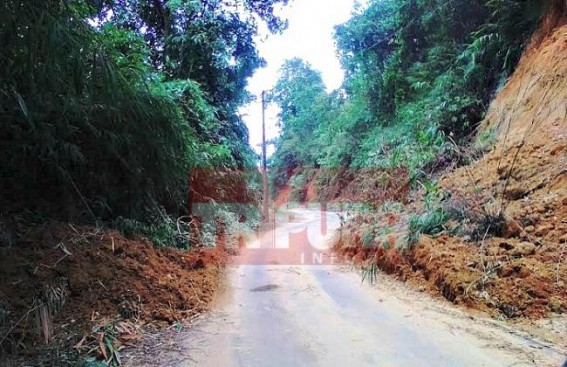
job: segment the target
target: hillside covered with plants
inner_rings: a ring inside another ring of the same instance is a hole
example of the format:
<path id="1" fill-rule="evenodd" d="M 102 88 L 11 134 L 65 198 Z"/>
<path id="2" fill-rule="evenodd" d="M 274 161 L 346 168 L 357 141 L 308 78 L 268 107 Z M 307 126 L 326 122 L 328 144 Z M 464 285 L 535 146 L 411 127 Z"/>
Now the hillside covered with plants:
<path id="1" fill-rule="evenodd" d="M 133 227 L 163 226 L 165 216 L 175 218 L 190 214 L 190 194 L 215 197 L 215 192 L 195 193 L 195 185 L 190 185 L 191 171 L 210 169 L 208 180 L 214 181 L 215 171 L 242 172 L 233 176 L 234 186 L 240 181 L 246 190 L 255 184 L 254 177 L 245 177 L 244 172 L 254 170 L 256 158 L 248 144 L 248 131 L 236 110 L 252 98 L 246 90 L 247 80 L 264 62 L 256 50 L 253 37 L 257 34 L 258 22 L 266 22 L 273 33 L 282 30 L 286 23 L 273 15 L 273 6 L 286 1 L 113 1 L 4 1 L 0 7 L 0 36 L 2 40 L 0 80 L 0 102 L 2 117 L 0 165 L 2 169 L 1 194 L 2 215 L 7 218 L 25 211 L 40 217 L 92 223 L 101 222 Z M 6 235 L 11 235 L 12 225 L 4 223 Z"/>
<path id="2" fill-rule="evenodd" d="M 337 202 L 347 217 L 334 241 L 335 250 L 363 267 L 364 279 L 375 279 L 377 270 L 383 269 L 451 301 L 482 309 L 507 317 L 538 317 L 567 310 L 565 286 L 567 242 L 566 192 L 567 116 L 564 111 L 566 70 L 564 37 L 567 8 L 565 1 L 536 1 L 483 0 L 477 1 L 375 0 L 358 10 L 352 19 L 336 28 L 335 38 L 346 77 L 341 89 L 327 93 L 320 73 L 301 59 L 287 60 L 271 98 L 280 106 L 281 136 L 275 143 L 277 149 L 270 164 L 277 202 Z M 343 203 L 363 204 L 354 211 Z"/>
<path id="3" fill-rule="evenodd" d="M 335 38 L 346 77 L 342 88 L 327 95 L 320 74 L 301 60 L 289 60 L 283 69 L 272 99 L 281 107 L 282 136 L 277 142 L 277 152 L 272 161 L 275 183 L 278 188 L 286 183 L 294 168 L 334 168 L 347 167 L 355 169 L 406 167 L 414 177 L 431 168 L 440 157 L 451 155 L 452 144 L 468 142 L 485 113 L 491 99 L 511 74 L 544 12 L 545 2 L 500 0 L 466 1 L 376 0 L 354 15 L 352 19 L 336 28 Z M 301 143 L 307 135 L 310 144 Z"/>
<path id="4" fill-rule="evenodd" d="M 210 309 L 230 255 L 236 254 L 248 231 L 259 225 L 262 186 L 257 157 L 249 145 L 241 107 L 254 100 L 247 90 L 248 79 L 265 64 L 257 49 L 261 28 L 277 35 L 288 26 L 277 10 L 289 0 L 2 0 L 0 10 L 0 365 L 121 366 L 124 348 L 134 345 L 151 331 L 179 332 L 184 322 Z M 279 81 L 266 97 L 279 106 L 280 137 L 274 141 L 276 150 L 269 163 L 271 186 L 279 206 L 287 201 L 333 203 L 341 210 L 340 227 L 332 241 L 335 252 L 361 266 L 364 281 L 376 281 L 379 269 L 395 275 L 422 290 L 505 318 L 539 318 L 567 312 L 567 108 L 567 3 L 563 0 L 368 0 L 357 6 L 350 20 L 335 28 L 335 41 L 346 79 L 337 91 L 327 91 L 320 72 L 299 58 L 284 63 Z M 281 285 L 246 286 L 238 282 L 238 290 L 268 299 Z M 154 364 L 153 348 L 171 350 L 162 332 L 153 346 L 143 345 Z M 247 280 L 265 282 L 259 267 Z M 253 312 L 258 307 L 243 307 L 236 297 L 235 306 Z M 237 341 L 233 349 L 244 350 Z"/>

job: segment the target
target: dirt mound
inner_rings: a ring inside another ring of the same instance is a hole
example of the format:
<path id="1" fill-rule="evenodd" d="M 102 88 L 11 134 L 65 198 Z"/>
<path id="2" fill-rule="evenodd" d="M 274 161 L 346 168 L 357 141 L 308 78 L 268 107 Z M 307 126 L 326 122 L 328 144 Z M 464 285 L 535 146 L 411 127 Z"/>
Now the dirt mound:
<path id="1" fill-rule="evenodd" d="M 299 197 L 306 203 L 313 203 L 322 201 L 331 202 L 345 202 L 364 203 L 377 206 L 385 201 L 394 200 L 406 202 L 409 191 L 409 184 L 408 171 L 402 168 L 392 169 L 375 169 L 363 168 L 359 169 L 339 168 L 321 168 L 302 171 L 297 169 L 295 175 L 308 173 L 310 177 L 301 188 Z M 289 186 L 285 186 L 280 190 L 275 202 L 278 207 L 292 199 L 295 190 Z"/>
<path id="2" fill-rule="evenodd" d="M 490 191 L 493 196 L 512 202 L 522 201 L 521 205 L 525 207 L 525 201 L 541 201 L 547 197 L 559 201 L 567 196 L 566 176 L 567 172 L 567 98 L 567 26 L 556 30 L 539 48 L 533 49 L 523 58 L 511 79 L 493 102 L 486 118 L 481 126 L 480 137 L 493 134 L 497 139 L 497 143 L 493 149 L 479 161 L 470 166 L 459 169 L 444 180 L 444 184 L 448 187 L 476 186 L 477 190 Z M 510 205 L 510 212 L 518 211 L 520 205 Z"/>
<path id="3" fill-rule="evenodd" d="M 289 203 L 291 198 L 291 194 L 293 190 L 291 186 L 287 185 L 286 185 L 281 189 L 280 189 L 276 198 L 274 201 L 274 205 L 277 209 L 278 208 L 285 206 L 288 202 Z"/>
<path id="4" fill-rule="evenodd" d="M 408 170 L 401 168 L 388 170 L 384 169 L 366 169 L 350 170 L 350 175 L 353 179 L 341 190 L 339 200 L 366 203 L 377 206 L 386 201 L 395 201 L 406 202 L 409 191 L 409 183 Z"/>
<path id="5" fill-rule="evenodd" d="M 567 278 L 567 270 L 565 266 L 559 266 L 558 257 L 553 246 L 544 246 L 537 248 L 531 243 L 515 239 L 490 238 L 486 240 L 481 251 L 474 244 L 464 243 L 458 238 L 447 236 L 435 238 L 423 237 L 412 252 L 412 264 L 416 270 L 450 301 L 490 311 L 500 312 L 509 317 L 519 317 L 542 318 L 550 312 L 563 313 L 567 308 L 567 297 L 563 280 Z"/>
<path id="6" fill-rule="evenodd" d="M 14 246 L 0 249 L 0 313 L 0 333 L 2 352 L 7 354 L 25 351 L 31 352 L 49 340 L 51 344 L 73 345 L 90 332 L 93 326 L 103 320 L 134 320 L 137 325 L 158 322 L 166 324 L 181 320 L 207 309 L 212 300 L 227 255 L 221 250 L 202 250 L 187 252 L 169 248 L 156 249 L 146 240 L 128 240 L 115 231 L 98 229 L 91 227 L 75 227 L 65 224 L 53 224 L 43 228 L 33 230 Z"/>
<path id="7" fill-rule="evenodd" d="M 481 146 L 492 139 L 494 147 L 479 160 L 446 175 L 440 181 L 442 191 L 450 198 L 446 203 L 452 211 L 462 214 L 462 223 L 446 223 L 443 233 L 435 238 L 424 236 L 406 253 L 395 249 L 407 234 L 407 216 L 425 211 L 416 202 L 406 206 L 404 213 L 385 213 L 360 218 L 344 228 L 336 241 L 336 251 L 365 266 L 374 263 L 383 269 L 453 302 L 514 317 L 542 318 L 551 312 L 562 313 L 567 311 L 567 105 L 567 25 L 549 31 L 549 24 L 562 25 L 564 21 L 549 17 L 542 30 L 537 34 L 514 74 L 493 102 L 485 120 L 481 125 L 477 143 Z M 451 235 L 457 227 L 467 229 L 467 234 Z"/>

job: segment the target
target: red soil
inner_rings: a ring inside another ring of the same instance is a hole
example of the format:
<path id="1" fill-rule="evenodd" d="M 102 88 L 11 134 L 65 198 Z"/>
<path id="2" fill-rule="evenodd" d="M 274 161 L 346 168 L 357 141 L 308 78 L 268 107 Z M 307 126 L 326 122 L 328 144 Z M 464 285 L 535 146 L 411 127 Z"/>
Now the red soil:
<path id="1" fill-rule="evenodd" d="M 145 240 L 128 240 L 115 231 L 97 229 L 90 227 L 74 227 L 64 224 L 53 224 L 46 228 L 34 230 L 14 247 L 0 249 L 0 308 L 10 316 L 0 324 L 0 335 L 6 335 L 1 348 L 5 352 L 15 351 L 25 344 L 29 352 L 44 343 L 35 308 L 42 303 L 48 307 L 53 331 L 53 340 L 72 345 L 89 333 L 92 326 L 102 320 L 134 320 L 136 324 L 161 323 L 166 324 L 181 320 L 207 309 L 213 298 L 227 254 L 220 250 L 202 250 L 186 252 L 170 248 L 157 249 Z"/>

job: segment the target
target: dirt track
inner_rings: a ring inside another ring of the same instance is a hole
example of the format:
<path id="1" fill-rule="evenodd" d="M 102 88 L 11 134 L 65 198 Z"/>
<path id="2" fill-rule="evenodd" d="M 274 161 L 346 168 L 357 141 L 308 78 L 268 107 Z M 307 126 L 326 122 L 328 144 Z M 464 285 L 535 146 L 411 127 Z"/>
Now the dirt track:
<path id="1" fill-rule="evenodd" d="M 479 315 L 469 315 L 444 302 L 433 300 L 423 293 L 410 291 L 396 281 L 380 276 L 376 287 L 361 283 L 359 275 L 342 266 L 329 265 L 330 257 L 325 257 L 326 265 L 301 265 L 301 260 L 294 261 L 296 253 L 284 250 L 285 244 L 298 237 L 292 233 L 308 232 L 312 235 L 319 231 L 322 221 L 318 212 L 297 211 L 294 222 L 280 226 L 270 250 L 261 251 L 261 243 L 252 243 L 229 271 L 227 289 L 219 299 L 214 311 L 198 320 L 189 331 L 177 334 L 167 343 L 163 338 L 155 348 L 146 348 L 146 352 L 135 353 L 128 358 L 127 365 L 169 366 L 426 366 L 558 366 L 564 358 L 564 346 L 547 344 Z M 329 229 L 337 225 L 337 220 L 329 213 L 327 223 Z"/>

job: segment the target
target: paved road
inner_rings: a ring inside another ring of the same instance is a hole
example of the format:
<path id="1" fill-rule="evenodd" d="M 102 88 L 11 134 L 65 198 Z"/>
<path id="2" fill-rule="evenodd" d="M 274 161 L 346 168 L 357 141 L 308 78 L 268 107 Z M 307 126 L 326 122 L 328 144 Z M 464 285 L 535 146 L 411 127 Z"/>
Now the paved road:
<path id="1" fill-rule="evenodd" d="M 334 214 L 327 214 L 326 225 L 318 212 L 294 211 L 294 222 L 282 225 L 270 241 L 252 243 L 229 271 L 226 290 L 212 313 L 200 321 L 184 339 L 185 358 L 172 359 L 168 365 L 183 366 L 240 366 L 244 367 L 267 366 L 508 366 L 559 366 L 563 355 L 535 341 L 465 314 L 449 305 L 441 305 L 422 293 L 405 290 L 404 286 L 390 280 L 380 278 L 378 287 L 362 283 L 359 275 L 343 267 L 329 264 L 331 257 L 324 254 L 323 265 L 314 265 L 312 255 L 304 243 L 296 246 L 288 241 L 322 241 L 316 234 L 322 226 L 329 230 L 338 225 L 338 220 Z M 322 261 L 317 249 L 314 259 L 316 264 Z"/>

